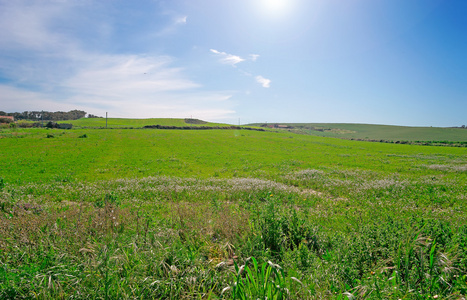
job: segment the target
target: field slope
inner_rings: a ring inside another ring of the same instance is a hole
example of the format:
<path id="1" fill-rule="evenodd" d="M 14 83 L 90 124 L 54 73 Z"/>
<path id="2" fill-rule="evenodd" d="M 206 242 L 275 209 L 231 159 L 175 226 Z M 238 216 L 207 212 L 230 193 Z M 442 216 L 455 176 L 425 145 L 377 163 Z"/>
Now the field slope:
<path id="1" fill-rule="evenodd" d="M 419 127 L 400 126 L 361 124 L 329 123 L 277 123 L 277 124 L 290 126 L 289 130 L 293 132 L 318 136 L 343 138 L 350 139 L 378 140 L 393 141 L 438 141 L 461 142 L 467 142 L 467 130 L 462 128 Z M 257 123 L 250 125 L 259 126 L 264 124 Z"/>

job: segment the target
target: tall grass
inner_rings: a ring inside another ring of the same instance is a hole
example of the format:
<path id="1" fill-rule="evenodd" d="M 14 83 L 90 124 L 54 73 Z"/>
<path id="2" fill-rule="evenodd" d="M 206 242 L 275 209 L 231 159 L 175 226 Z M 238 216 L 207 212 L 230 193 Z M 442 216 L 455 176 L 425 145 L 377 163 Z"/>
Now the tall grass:
<path id="1" fill-rule="evenodd" d="M 467 291 L 466 264 L 467 225 L 456 221 L 464 217 L 455 212 L 448 218 L 434 218 L 427 214 L 400 214 L 396 211 L 387 214 L 389 203 L 380 202 L 381 213 L 367 211 L 373 207 L 360 202 L 363 213 L 359 216 L 345 214 L 354 200 L 344 200 L 311 193 L 305 189 L 271 182 L 242 179 L 239 186 L 237 180 L 199 180 L 163 177 L 135 180 L 99 182 L 88 187 L 83 197 L 70 196 L 70 191 L 81 188 L 75 183 L 62 183 L 53 189 L 53 199 L 48 196 L 49 185 L 19 188 L 6 184 L 2 193 L 0 225 L 1 297 L 7 299 L 34 298 L 44 299 L 57 298 L 204 298 L 263 299 L 346 298 L 393 298 L 422 299 L 435 296 L 460 298 Z M 386 189 L 387 185 L 377 185 L 374 189 Z M 248 182 L 257 184 L 253 189 Z"/>

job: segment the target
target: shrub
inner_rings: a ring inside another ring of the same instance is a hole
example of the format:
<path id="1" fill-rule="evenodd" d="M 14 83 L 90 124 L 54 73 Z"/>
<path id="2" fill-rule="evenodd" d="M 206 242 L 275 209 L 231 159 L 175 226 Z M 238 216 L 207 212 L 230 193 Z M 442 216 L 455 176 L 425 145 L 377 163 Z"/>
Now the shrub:
<path id="1" fill-rule="evenodd" d="M 47 128 L 59 128 L 59 124 L 58 124 L 55 122 L 50 121 L 44 126 Z"/>
<path id="2" fill-rule="evenodd" d="M 8 118 L 0 118 L 0 123 L 7 123 L 5 124 L 13 123 L 14 121 Z"/>

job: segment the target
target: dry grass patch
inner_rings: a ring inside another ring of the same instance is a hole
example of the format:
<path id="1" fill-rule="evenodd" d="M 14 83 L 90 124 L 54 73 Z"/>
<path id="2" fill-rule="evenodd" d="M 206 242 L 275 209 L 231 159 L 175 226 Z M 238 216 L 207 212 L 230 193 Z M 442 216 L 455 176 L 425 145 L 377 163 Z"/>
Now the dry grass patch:
<path id="1" fill-rule="evenodd" d="M 184 202 L 180 203 L 170 203 L 172 214 L 171 218 L 175 226 L 178 230 L 181 238 L 185 239 L 188 235 L 199 240 L 209 240 L 213 242 L 222 241 L 233 242 L 249 232 L 249 212 L 240 207 L 234 203 L 223 202 L 218 206 L 214 206 L 203 203 L 191 203 Z"/>

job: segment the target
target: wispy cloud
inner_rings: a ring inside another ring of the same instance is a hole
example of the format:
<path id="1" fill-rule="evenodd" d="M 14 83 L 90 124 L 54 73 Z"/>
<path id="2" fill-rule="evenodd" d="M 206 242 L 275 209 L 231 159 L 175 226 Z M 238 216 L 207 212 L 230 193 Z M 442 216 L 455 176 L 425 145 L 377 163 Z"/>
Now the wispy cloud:
<path id="1" fill-rule="evenodd" d="M 265 78 L 261 76 L 256 76 L 255 78 L 257 82 L 261 84 L 264 88 L 269 88 L 270 86 L 271 80 Z"/>
<path id="2" fill-rule="evenodd" d="M 179 68 L 170 67 L 171 58 L 167 57 L 159 57 L 135 55 L 98 55 L 87 61 L 85 66 L 68 79 L 62 82 L 62 86 L 83 94 L 98 96 L 124 95 L 129 97 L 129 93 L 136 95 L 151 93 L 151 94 L 170 91 L 175 91 L 191 89 L 201 86 L 185 78 L 182 74 L 183 70 Z"/>
<path id="3" fill-rule="evenodd" d="M 250 54 L 249 56 L 252 61 L 256 61 L 260 56 L 261 55 L 255 54 Z"/>
<path id="4" fill-rule="evenodd" d="M 210 51 L 220 57 L 220 62 L 226 64 L 235 65 L 241 62 L 243 62 L 247 60 L 247 59 L 241 57 L 237 55 L 231 54 L 224 52 L 219 51 L 214 49 L 210 49 Z M 252 61 L 255 61 L 261 56 L 257 54 L 251 54 L 249 55 L 248 56 L 248 60 Z"/>
<path id="5" fill-rule="evenodd" d="M 245 59 L 244 59 L 239 56 L 231 54 L 229 54 L 225 52 L 221 52 L 217 50 L 213 49 L 210 49 L 210 51 L 220 57 L 220 62 L 226 64 L 228 64 L 234 66 L 239 63 L 245 61 Z"/>
<path id="6" fill-rule="evenodd" d="M 210 51 L 220 57 L 220 62 L 224 64 L 228 64 L 236 68 L 236 64 L 246 61 L 247 60 L 237 55 L 229 54 L 225 52 L 221 52 L 217 50 L 213 49 L 210 49 Z M 255 78 L 257 82 L 261 84 L 263 87 L 268 88 L 270 87 L 271 80 L 265 78 L 261 76 L 256 76 Z M 260 56 L 261 55 L 255 54 L 250 54 L 248 60 L 255 62 Z M 251 73 L 243 70 L 239 69 L 239 72 L 246 76 L 253 76 Z"/>
<path id="7" fill-rule="evenodd" d="M 177 25 L 182 24 L 182 25 L 187 23 L 187 16 L 178 16 L 180 17 L 176 17 L 174 20 L 174 23 Z"/>
<path id="8" fill-rule="evenodd" d="M 162 37 L 160 36 L 165 36 L 174 34 L 178 29 L 179 27 L 184 25 L 187 24 L 188 16 L 173 16 L 170 24 L 166 25 L 166 27 L 159 31 L 156 35 L 157 36 Z"/>

